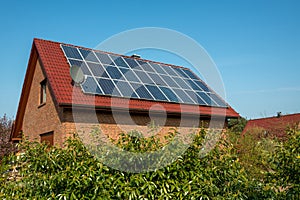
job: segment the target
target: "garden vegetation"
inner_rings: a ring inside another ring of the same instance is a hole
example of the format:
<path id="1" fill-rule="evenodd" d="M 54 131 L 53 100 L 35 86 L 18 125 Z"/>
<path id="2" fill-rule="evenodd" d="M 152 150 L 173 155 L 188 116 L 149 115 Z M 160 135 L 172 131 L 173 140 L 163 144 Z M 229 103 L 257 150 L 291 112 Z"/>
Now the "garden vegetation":
<path id="1" fill-rule="evenodd" d="M 109 167 L 101 162 L 101 158 L 96 159 L 82 143 L 76 135 L 68 139 L 64 148 L 52 147 L 36 142 L 23 141 L 18 147 L 21 153 L 8 156 L 3 160 L 0 170 L 0 199 L 7 199 L 298 199 L 300 191 L 300 130 L 292 129 L 288 131 L 289 136 L 287 141 L 282 142 L 265 138 L 258 140 L 254 136 L 240 137 L 240 126 L 235 126 L 235 130 L 228 129 L 225 137 L 221 137 L 214 149 L 204 156 L 199 156 L 203 142 L 208 133 L 203 129 L 195 136 L 193 142 L 183 155 L 179 156 L 170 164 L 155 170 L 136 173 L 120 171 Z M 161 142 L 153 137 L 143 138 L 136 134 L 122 134 L 115 143 L 120 149 L 133 152 L 145 152 L 160 149 L 166 144 Z M 116 155 L 116 160 L 111 160 L 119 165 L 124 164 L 129 168 L 141 167 L 136 165 L 136 157 L 128 158 L 125 164 L 123 160 L 118 160 Z M 179 134 L 173 129 L 167 138 L 167 142 L 174 140 L 174 134 Z M 177 150 L 171 148 L 166 153 Z M 103 147 L 98 147 L 104 151 Z"/>

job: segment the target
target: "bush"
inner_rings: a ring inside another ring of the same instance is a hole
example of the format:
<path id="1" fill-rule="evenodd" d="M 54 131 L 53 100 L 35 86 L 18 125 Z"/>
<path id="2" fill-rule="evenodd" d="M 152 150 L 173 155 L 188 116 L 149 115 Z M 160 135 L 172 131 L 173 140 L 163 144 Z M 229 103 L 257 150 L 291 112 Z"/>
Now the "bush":
<path id="1" fill-rule="evenodd" d="M 271 155 L 270 160 L 273 164 L 273 172 L 269 176 L 272 182 L 276 185 L 278 194 L 280 198 L 287 199 L 285 198 L 292 199 L 299 199 L 300 195 L 300 136 L 300 131 L 296 129 L 291 129 L 287 132 L 288 136 L 288 140 L 285 142 L 281 142 L 276 148 L 273 154 Z"/>
<path id="2" fill-rule="evenodd" d="M 25 141 L 20 146 L 23 153 L 18 156 L 12 156 L 3 163 L 1 167 L 1 174 L 9 168 L 13 166 L 17 167 L 18 173 L 4 173 L 0 180 L 0 198 L 11 199 L 202 199 L 254 199 L 271 197 L 273 195 L 272 190 L 268 189 L 263 184 L 251 179 L 241 165 L 231 144 L 224 138 L 220 140 L 217 146 L 204 157 L 200 157 L 200 153 L 203 147 L 201 145 L 206 134 L 207 133 L 203 130 L 195 137 L 194 141 L 183 155 L 178 157 L 174 162 L 162 168 L 153 171 L 140 173 L 123 172 L 108 167 L 97 160 L 91 154 L 79 140 L 78 138 L 68 139 L 65 148 L 49 147 L 47 145 L 34 142 Z M 133 134 L 123 134 L 116 143 L 121 149 L 135 152 L 140 151 L 151 151 L 164 147 L 155 138 L 144 139 Z M 127 166 L 135 167 L 130 160 L 135 160 L 128 156 Z M 175 137 L 172 135 L 169 138 L 171 142 Z"/>

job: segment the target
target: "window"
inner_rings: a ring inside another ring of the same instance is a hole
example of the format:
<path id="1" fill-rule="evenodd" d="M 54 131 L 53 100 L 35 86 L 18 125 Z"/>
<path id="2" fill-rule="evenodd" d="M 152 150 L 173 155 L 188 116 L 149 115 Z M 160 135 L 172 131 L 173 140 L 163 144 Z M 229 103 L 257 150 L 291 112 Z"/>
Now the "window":
<path id="1" fill-rule="evenodd" d="M 48 132 L 40 135 L 40 139 L 41 143 L 44 142 L 48 145 L 51 146 L 53 146 L 53 142 L 54 132 L 52 131 L 50 132 Z"/>
<path id="2" fill-rule="evenodd" d="M 46 82 L 47 84 L 46 79 L 40 83 L 40 104 L 45 104 L 46 102 Z"/>

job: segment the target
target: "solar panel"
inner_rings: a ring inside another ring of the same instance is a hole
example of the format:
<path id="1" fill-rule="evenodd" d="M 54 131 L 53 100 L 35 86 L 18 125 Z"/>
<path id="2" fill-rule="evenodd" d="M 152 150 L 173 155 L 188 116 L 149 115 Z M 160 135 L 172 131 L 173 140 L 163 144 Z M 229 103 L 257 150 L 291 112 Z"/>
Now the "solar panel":
<path id="1" fill-rule="evenodd" d="M 205 101 L 201 100 L 203 99 L 199 97 L 195 92 L 187 90 L 184 91 L 189 95 L 189 96 L 192 100 L 198 104 L 203 105 L 208 105 Z"/>
<path id="2" fill-rule="evenodd" d="M 121 72 L 119 71 L 117 67 L 110 66 L 106 66 L 106 70 L 109 74 L 112 79 L 120 79 L 122 76 Z"/>
<path id="3" fill-rule="evenodd" d="M 95 55 L 94 55 L 93 51 L 83 49 L 79 49 L 80 52 L 83 57 L 86 61 L 97 62 L 97 63 L 99 62 Z"/>
<path id="4" fill-rule="evenodd" d="M 155 84 L 153 80 L 151 80 L 151 79 L 147 74 L 147 73 L 140 71 L 135 71 L 136 75 L 138 76 L 142 83 Z"/>
<path id="5" fill-rule="evenodd" d="M 163 80 L 158 74 L 148 73 L 148 74 L 154 82 L 156 85 L 160 85 L 167 86 L 167 85 Z"/>
<path id="6" fill-rule="evenodd" d="M 186 75 L 182 69 L 178 68 L 174 68 L 175 71 L 181 76 L 185 78 L 189 78 L 190 77 Z"/>
<path id="7" fill-rule="evenodd" d="M 154 98 L 159 100 L 166 101 L 168 100 L 162 92 L 161 92 L 157 86 L 147 85 L 146 86 L 146 87 L 151 93 Z"/>
<path id="8" fill-rule="evenodd" d="M 133 97 L 137 98 L 138 97 L 135 92 L 133 88 L 132 88 L 128 82 L 124 81 L 116 81 L 115 79 L 116 88 L 117 86 L 124 97 Z"/>
<path id="9" fill-rule="evenodd" d="M 101 77 L 109 78 L 109 77 L 104 68 L 101 64 L 99 64 L 87 62 L 87 64 L 90 70 L 94 76 Z"/>
<path id="10" fill-rule="evenodd" d="M 155 63 L 152 63 L 150 64 L 154 70 L 158 73 L 163 74 L 168 74 L 164 71 L 166 70 L 162 70 L 164 69 L 159 65 Z"/>
<path id="11" fill-rule="evenodd" d="M 179 102 L 179 100 L 175 93 L 170 89 L 166 87 L 159 87 L 164 93 L 170 101 L 175 102 Z"/>
<path id="12" fill-rule="evenodd" d="M 178 77 L 173 77 L 174 81 L 178 84 L 176 85 L 179 85 L 180 88 L 187 89 L 191 89 L 191 87 L 182 79 Z"/>
<path id="13" fill-rule="evenodd" d="M 155 72 L 153 68 L 146 62 L 138 60 L 137 62 L 138 62 L 143 70 L 149 72 Z"/>
<path id="14" fill-rule="evenodd" d="M 167 66 L 163 66 L 163 68 L 167 73 L 168 74 L 172 76 L 178 76 L 177 72 L 176 74 L 175 72 L 171 67 Z"/>
<path id="15" fill-rule="evenodd" d="M 104 93 L 104 94 L 111 95 L 120 96 L 120 94 L 118 90 L 115 86 L 113 82 L 112 81 L 112 80 L 100 78 L 98 78 L 97 81 L 99 84 Z"/>
<path id="16" fill-rule="evenodd" d="M 100 52 L 95 52 L 96 55 L 102 64 L 113 65 L 114 65 L 114 64 L 110 58 L 107 54 L 99 53 Z"/>
<path id="17" fill-rule="evenodd" d="M 184 72 L 189 78 L 199 80 L 199 78 L 193 73 L 189 70 L 185 69 L 182 69 L 183 72 L 184 70 Z"/>
<path id="18" fill-rule="evenodd" d="M 181 88 L 176 83 L 170 76 L 164 75 L 160 75 L 165 82 L 166 82 L 169 87 L 174 88 Z"/>
<path id="19" fill-rule="evenodd" d="M 123 58 L 119 56 L 110 55 L 110 56 L 114 62 L 117 66 L 122 67 L 128 68 L 128 66 L 125 62 Z"/>
<path id="20" fill-rule="evenodd" d="M 82 87 L 86 93 L 97 94 L 103 94 L 103 93 L 97 84 L 93 77 L 87 77 L 85 81 L 82 85 Z"/>
<path id="21" fill-rule="evenodd" d="M 65 45 L 60 45 L 71 67 L 75 65 L 81 67 L 86 78 L 84 82 L 80 85 L 83 92 L 98 95 L 105 95 L 137 99 L 141 99 L 188 104 L 222 107 L 227 107 L 226 102 L 212 91 L 200 78 L 187 68 L 176 67 L 124 56 L 119 56 L 114 54 L 108 53 Z"/>
<path id="22" fill-rule="evenodd" d="M 83 72 L 83 73 L 87 75 L 91 75 L 91 74 L 88 67 L 86 65 L 83 61 L 73 60 L 74 59 L 69 59 L 69 62 L 71 66 L 79 66 Z"/>
<path id="23" fill-rule="evenodd" d="M 133 83 L 131 84 L 135 90 L 136 93 L 140 98 L 145 99 L 153 100 L 154 99 L 145 87 L 144 85 L 140 84 Z"/>
<path id="24" fill-rule="evenodd" d="M 121 71 L 126 79 L 131 82 L 140 82 L 139 80 L 133 71 L 128 69 L 122 68 L 120 68 Z"/>
<path id="25" fill-rule="evenodd" d="M 198 95 L 209 105 L 215 105 L 213 106 L 217 105 L 208 95 L 207 93 L 201 92 L 197 92 Z"/>
<path id="26" fill-rule="evenodd" d="M 125 62 L 126 61 L 130 68 L 135 69 L 137 69 L 142 70 L 142 69 L 138 63 L 133 59 L 128 58 L 124 58 Z"/>
<path id="27" fill-rule="evenodd" d="M 77 48 L 72 47 L 68 46 L 64 46 L 64 44 L 62 47 L 65 53 L 65 55 L 69 58 L 81 59 L 80 60 L 82 59 L 77 49 Z"/>
<path id="28" fill-rule="evenodd" d="M 178 97 L 180 98 L 180 102 L 183 103 L 190 103 L 195 104 L 195 102 L 183 91 L 185 90 L 179 89 L 174 88 L 173 90 Z"/>

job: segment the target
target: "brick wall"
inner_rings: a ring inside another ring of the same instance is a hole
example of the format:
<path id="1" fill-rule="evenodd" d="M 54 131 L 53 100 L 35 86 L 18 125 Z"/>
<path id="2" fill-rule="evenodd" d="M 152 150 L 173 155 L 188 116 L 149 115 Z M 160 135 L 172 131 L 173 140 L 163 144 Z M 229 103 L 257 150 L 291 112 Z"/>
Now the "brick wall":
<path id="1" fill-rule="evenodd" d="M 99 111 L 83 109 L 78 109 L 71 111 L 71 109 L 65 109 L 63 117 L 64 120 L 63 125 L 65 132 L 69 135 L 74 133 L 78 133 L 83 139 L 88 140 L 89 133 L 97 128 L 105 135 L 113 139 L 117 139 L 121 132 L 129 132 L 134 130 L 140 132 L 146 137 L 153 135 L 155 135 L 161 138 L 169 132 L 172 128 L 181 127 L 181 128 L 177 130 L 181 133 L 190 133 L 193 131 L 197 131 L 201 130 L 197 127 L 203 127 L 208 128 L 210 118 L 206 117 L 201 119 L 188 116 L 181 117 L 172 115 L 166 116 L 160 116 L 158 115 L 151 118 L 149 116 L 147 113 L 131 113 L 121 112 L 114 113 L 107 111 Z M 219 121 L 215 119 L 214 128 L 222 129 L 225 122 L 220 119 Z M 152 123 L 154 119 L 154 128 Z M 183 124 L 181 123 L 183 119 Z M 76 123 L 75 125 L 74 120 Z"/>
<path id="2" fill-rule="evenodd" d="M 28 100 L 26 107 L 25 112 L 22 129 L 25 135 L 29 140 L 33 140 L 40 141 L 40 134 L 46 133 L 54 130 L 54 144 L 61 145 L 64 139 L 65 135 L 62 128 L 63 127 L 60 120 L 49 90 L 48 82 L 46 88 L 46 102 L 44 105 L 40 105 L 40 84 L 45 78 L 40 65 L 39 61 L 37 61 Z"/>

